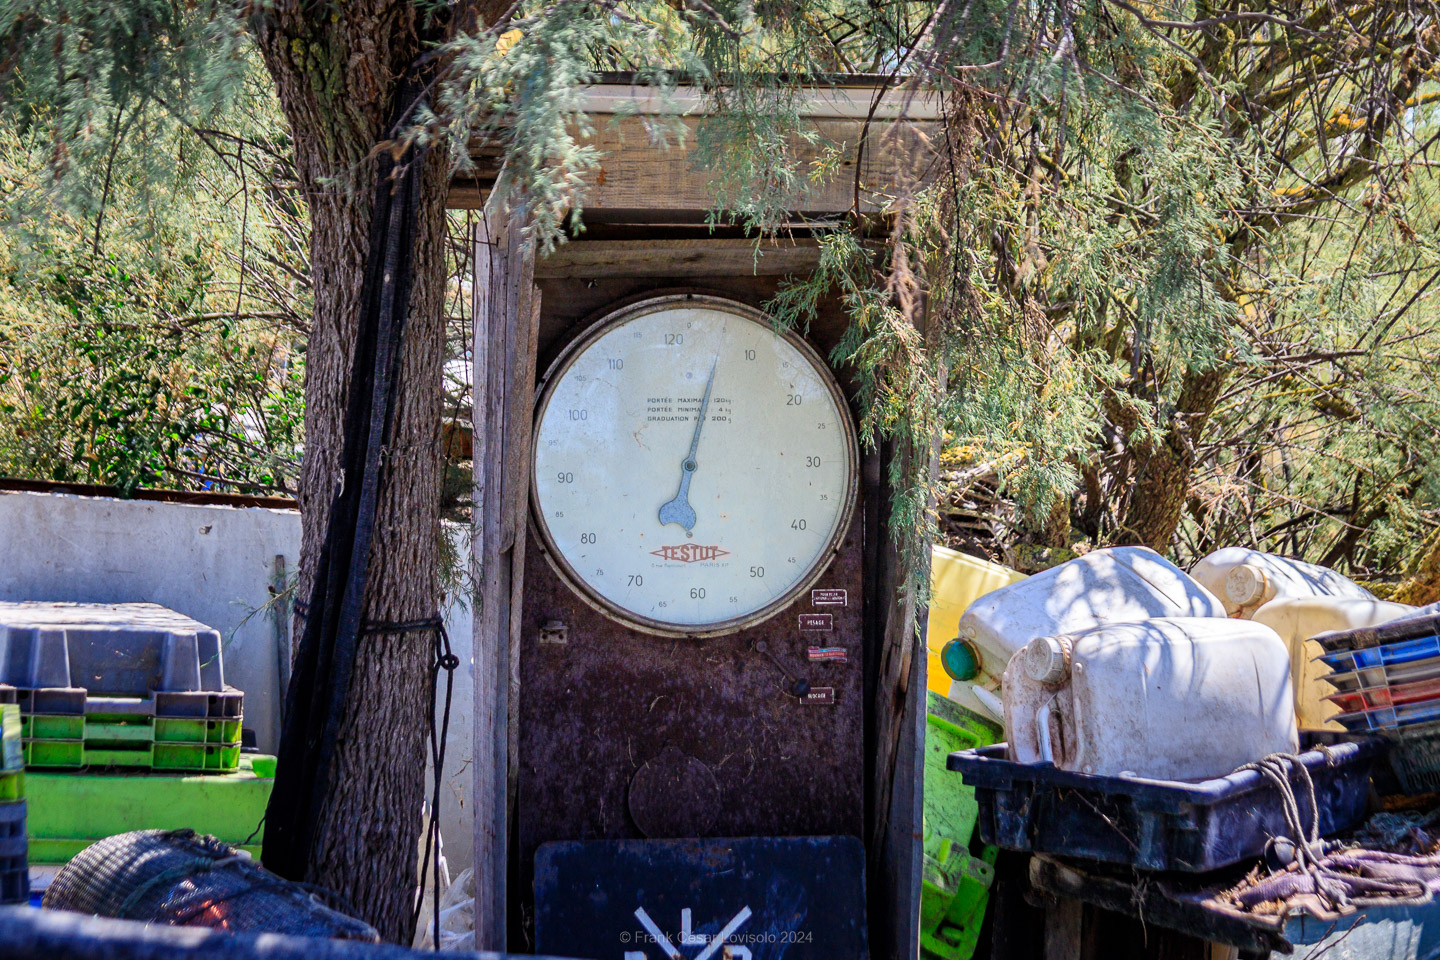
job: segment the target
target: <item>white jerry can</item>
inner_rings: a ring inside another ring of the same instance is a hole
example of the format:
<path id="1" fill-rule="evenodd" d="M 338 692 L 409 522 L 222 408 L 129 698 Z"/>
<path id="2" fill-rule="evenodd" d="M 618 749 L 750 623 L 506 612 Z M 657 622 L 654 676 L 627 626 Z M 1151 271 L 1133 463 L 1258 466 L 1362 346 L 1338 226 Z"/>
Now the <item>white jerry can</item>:
<path id="1" fill-rule="evenodd" d="M 1309 638 L 1326 631 L 1374 626 L 1413 612 L 1412 606 L 1379 600 L 1365 588 L 1327 567 L 1240 547 L 1228 547 L 1212 553 L 1195 565 L 1190 574 L 1222 598 L 1229 616 L 1254 620 L 1273 628 L 1289 647 L 1298 721 L 1301 729 L 1343 729 L 1329 719 L 1340 712 L 1337 706 L 1323 699 L 1335 690 L 1321 679 L 1332 671 L 1328 666 L 1313 659 L 1323 652 L 1318 644 L 1309 643 Z"/>
<path id="2" fill-rule="evenodd" d="M 1225 606 L 1227 615 L 1250 618 L 1259 607 L 1274 600 L 1307 597 L 1327 597 L 1376 600 L 1369 591 L 1330 568 L 1242 547 L 1227 547 L 1207 555 L 1192 568 L 1191 575 L 1221 599 Z"/>
<path id="3" fill-rule="evenodd" d="M 974 601 L 960 619 L 957 643 L 965 666 L 949 689 L 949 697 L 968 708 L 1001 719 L 1000 678 L 1014 653 L 1038 637 L 1074 634 L 1099 625 L 1164 617 L 1225 617 L 1224 606 L 1208 590 L 1150 548 L 1118 547 L 1096 550 L 1031 577 L 993 591 Z"/>
<path id="4" fill-rule="evenodd" d="M 1152 779 L 1193 780 L 1223 776 L 1241 765 L 1275 752 L 1296 752 L 1298 737 L 1290 678 L 1290 659 L 1285 644 L 1272 629 L 1249 621 L 1215 618 L 1170 618 L 1100 626 L 1078 634 L 1038 637 L 1012 658 L 1003 678 L 1006 735 L 1011 759 L 1021 762 L 1052 762 L 1062 770 L 1105 776 L 1130 775 Z"/>

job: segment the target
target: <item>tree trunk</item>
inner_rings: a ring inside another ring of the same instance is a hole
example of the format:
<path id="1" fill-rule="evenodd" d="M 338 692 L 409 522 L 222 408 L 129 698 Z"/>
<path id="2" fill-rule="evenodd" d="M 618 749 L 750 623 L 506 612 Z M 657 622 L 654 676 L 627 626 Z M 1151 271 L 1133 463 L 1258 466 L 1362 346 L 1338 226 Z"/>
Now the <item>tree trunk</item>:
<path id="1" fill-rule="evenodd" d="M 332 15 L 285 1 L 257 6 L 251 25 L 291 126 L 297 168 L 310 208 L 314 314 L 306 361 L 305 454 L 300 493 L 303 529 L 298 596 L 309 597 L 340 467 L 342 433 L 366 267 L 376 166 L 371 149 L 386 136 L 398 79 L 419 51 L 422 7 L 405 0 L 351 0 Z M 428 634 L 361 636 L 321 822 L 317 826 L 307 879 L 338 894 L 390 941 L 407 942 L 410 937 L 430 713 L 428 674 L 434 651 Z M 367 620 L 404 621 L 432 616 L 438 601 L 441 379 L 444 356 L 444 150 L 434 150 L 427 161 L 413 257 L 414 274 L 402 351 L 387 479 L 378 495 L 365 610 Z"/>
<path id="2" fill-rule="evenodd" d="M 1412 576 L 1408 577 L 1389 599 L 1399 602 L 1423 606 L 1440 601 L 1440 532 L 1436 532 L 1421 550 Z"/>
<path id="3" fill-rule="evenodd" d="M 1181 517 L 1196 460 L 1196 447 L 1219 397 L 1225 378 L 1225 368 L 1217 366 L 1205 371 L 1186 371 L 1172 421 L 1159 443 L 1137 444 L 1133 450 L 1135 477 L 1118 538 L 1119 542 L 1145 545 L 1163 553 L 1168 550 Z"/>

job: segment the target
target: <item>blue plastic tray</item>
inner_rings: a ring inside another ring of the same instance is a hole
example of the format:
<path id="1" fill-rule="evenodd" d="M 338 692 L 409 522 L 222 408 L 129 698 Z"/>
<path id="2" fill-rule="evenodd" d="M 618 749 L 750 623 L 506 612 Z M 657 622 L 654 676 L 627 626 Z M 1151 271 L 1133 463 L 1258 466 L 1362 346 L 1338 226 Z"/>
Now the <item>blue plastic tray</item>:
<path id="1" fill-rule="evenodd" d="M 1433 635 L 1365 649 L 1333 651 L 1322 655 L 1319 659 L 1339 672 L 1348 672 L 1369 667 L 1412 662 L 1433 657 L 1440 656 L 1440 636 Z"/>
<path id="2" fill-rule="evenodd" d="M 947 765 L 976 790 L 981 840 L 1007 849 L 1092 859 L 1145 869 L 1202 872 L 1261 857 L 1270 837 L 1289 833 L 1280 794 L 1258 771 L 1250 770 L 1200 782 L 1163 781 L 1124 777 L 1100 777 L 1060 770 L 1052 764 L 1028 764 L 1007 760 L 1005 744 L 951 753 Z M 1322 836 L 1351 828 L 1364 820 L 1371 768 L 1389 746 L 1383 738 L 1325 731 L 1301 732 L 1302 759 L 1315 784 Z M 1302 800 L 1301 817 L 1309 823 L 1308 801 Z"/>
<path id="3" fill-rule="evenodd" d="M 1400 664 L 1383 664 L 1342 673 L 1334 673 L 1324 676 L 1323 680 L 1333 686 L 1341 693 L 1350 693 L 1430 680 L 1440 678 L 1440 657 L 1432 657 Z"/>
<path id="4" fill-rule="evenodd" d="M 1337 715 L 1333 719 L 1351 731 L 1376 731 L 1418 724 L 1440 721 L 1440 698 Z"/>

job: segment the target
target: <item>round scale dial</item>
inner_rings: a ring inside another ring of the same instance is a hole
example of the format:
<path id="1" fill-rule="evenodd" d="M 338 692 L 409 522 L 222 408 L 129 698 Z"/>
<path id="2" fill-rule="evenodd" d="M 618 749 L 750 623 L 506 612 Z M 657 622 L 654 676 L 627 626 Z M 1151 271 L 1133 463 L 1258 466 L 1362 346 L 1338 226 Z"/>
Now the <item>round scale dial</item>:
<path id="1" fill-rule="evenodd" d="M 535 419 L 532 510 L 548 555 L 571 585 L 601 610 L 642 630 L 670 635 L 714 635 L 759 621 L 781 609 L 815 581 L 834 553 L 849 523 L 856 481 L 856 440 L 844 398 L 822 360 L 800 338 L 778 332 L 762 314 L 742 305 L 702 296 L 676 296 L 638 303 L 602 320 L 563 354 L 548 374 Z"/>

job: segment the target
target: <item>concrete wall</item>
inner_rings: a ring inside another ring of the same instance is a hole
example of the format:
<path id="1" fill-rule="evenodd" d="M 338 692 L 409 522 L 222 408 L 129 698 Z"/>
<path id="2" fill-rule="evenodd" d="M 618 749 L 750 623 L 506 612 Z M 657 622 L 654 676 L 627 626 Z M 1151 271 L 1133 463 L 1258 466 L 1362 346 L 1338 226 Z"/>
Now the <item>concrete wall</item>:
<path id="1" fill-rule="evenodd" d="M 288 620 L 278 627 L 268 608 L 278 557 L 288 578 L 295 576 L 301 540 L 300 515 L 297 511 L 118 500 L 62 494 L 0 493 L 0 599 L 105 602 L 152 601 L 217 628 L 224 639 L 225 680 L 245 692 L 245 726 L 254 730 L 260 750 L 272 754 L 277 746 L 278 650 L 289 647 Z M 443 613 L 461 667 L 456 673 L 440 812 L 442 838 L 453 876 L 473 861 L 470 764 L 473 757 L 471 615 L 463 603 L 451 602 Z M 459 556 L 469 558 L 468 543 L 459 542 Z M 465 531 L 454 527 L 451 536 L 463 542 Z"/>

